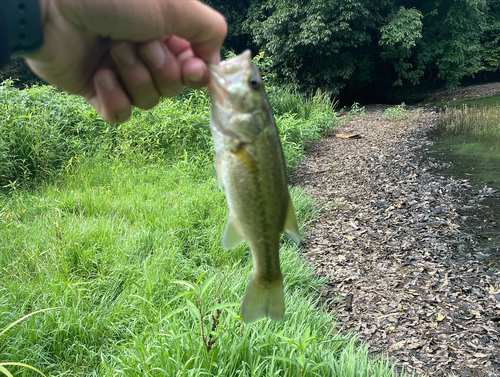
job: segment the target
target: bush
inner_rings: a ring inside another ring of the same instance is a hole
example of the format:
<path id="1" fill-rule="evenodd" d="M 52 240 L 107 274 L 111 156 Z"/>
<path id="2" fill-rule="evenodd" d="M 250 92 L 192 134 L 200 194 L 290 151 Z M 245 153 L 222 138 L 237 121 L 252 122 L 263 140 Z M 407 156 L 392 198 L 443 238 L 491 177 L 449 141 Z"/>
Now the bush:
<path id="1" fill-rule="evenodd" d="M 39 78 L 33 73 L 25 62 L 24 58 L 18 58 L 11 59 L 11 62 L 4 67 L 0 67 L 0 82 L 11 79 L 15 87 L 22 88 L 33 85 L 38 84 L 43 84 L 43 80 Z"/>
<path id="2" fill-rule="evenodd" d="M 36 86 L 30 89 L 18 90 L 13 87 L 12 81 L 7 81 L 0 85 L 0 187 L 31 182 L 40 182 L 55 176 L 71 162 L 72 158 L 95 151 L 102 142 L 99 140 L 104 138 L 113 127 L 100 119 L 94 111 L 81 99 L 67 95 L 50 86 Z"/>
<path id="3" fill-rule="evenodd" d="M 0 87 L 0 187 L 15 187 L 21 184 L 38 183 L 54 177 L 71 166 L 76 158 L 100 153 L 121 158 L 135 158 L 138 154 L 148 159 L 168 158 L 175 161 L 184 158 L 213 159 L 213 146 L 209 126 L 210 100 L 206 90 L 186 90 L 178 99 L 165 99 L 151 111 L 134 110 L 130 120 L 118 126 L 103 121 L 93 109 L 81 98 L 68 95 L 50 86 L 35 86 L 29 89 L 19 90 L 13 87 L 12 81 L 6 81 Z M 295 166 L 307 147 L 310 140 L 319 139 L 336 121 L 328 95 L 319 93 L 314 96 L 302 95 L 270 86 L 268 90 L 270 103 L 274 109 L 288 163 Z"/>

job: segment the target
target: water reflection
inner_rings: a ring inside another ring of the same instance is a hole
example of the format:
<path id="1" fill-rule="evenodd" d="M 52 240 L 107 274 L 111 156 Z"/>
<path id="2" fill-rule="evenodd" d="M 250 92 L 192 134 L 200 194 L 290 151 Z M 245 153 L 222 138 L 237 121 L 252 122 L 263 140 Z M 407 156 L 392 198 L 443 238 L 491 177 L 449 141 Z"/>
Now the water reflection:
<path id="1" fill-rule="evenodd" d="M 473 199 L 479 201 L 482 205 L 480 212 L 470 214 L 466 224 L 471 227 L 478 237 L 479 243 L 475 257 L 500 265 L 500 121 L 500 106 L 490 107 L 475 106 L 467 105 L 459 108 L 447 109 L 444 115 L 444 125 L 429 137 L 434 142 L 428 153 L 432 156 L 437 157 L 442 161 L 450 161 L 453 165 L 444 169 L 436 169 L 440 175 L 452 176 L 456 179 L 463 180 L 469 180 L 474 192 L 478 193 L 477 197 Z M 493 98 L 500 102 L 500 96 L 482 99 L 490 106 Z M 479 100 L 473 100 L 476 105 Z"/>
<path id="2" fill-rule="evenodd" d="M 437 103 L 436 104 L 436 105 L 441 106 L 456 106 L 469 105 L 492 106 L 500 106 L 500 95 L 496 96 L 493 96 L 474 99 L 465 100 L 459 101 L 445 101 Z"/>

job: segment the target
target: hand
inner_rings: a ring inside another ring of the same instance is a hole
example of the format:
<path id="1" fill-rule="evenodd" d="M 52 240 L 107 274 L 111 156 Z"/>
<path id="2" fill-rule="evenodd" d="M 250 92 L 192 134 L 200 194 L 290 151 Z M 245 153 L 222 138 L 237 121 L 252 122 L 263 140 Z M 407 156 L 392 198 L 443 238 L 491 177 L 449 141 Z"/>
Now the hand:
<path id="1" fill-rule="evenodd" d="M 207 85 L 209 80 L 207 63 L 216 63 L 220 58 L 220 49 L 227 32 L 227 26 L 223 16 L 211 8 L 196 0 L 40 0 L 44 38 L 44 45 L 36 51 L 26 55 L 27 64 L 42 79 L 72 94 L 82 95 L 100 114 L 103 118 L 111 122 L 123 122 L 130 117 L 132 105 L 145 109 L 153 108 L 161 97 L 174 96 L 181 92 L 184 85 L 197 88 Z"/>

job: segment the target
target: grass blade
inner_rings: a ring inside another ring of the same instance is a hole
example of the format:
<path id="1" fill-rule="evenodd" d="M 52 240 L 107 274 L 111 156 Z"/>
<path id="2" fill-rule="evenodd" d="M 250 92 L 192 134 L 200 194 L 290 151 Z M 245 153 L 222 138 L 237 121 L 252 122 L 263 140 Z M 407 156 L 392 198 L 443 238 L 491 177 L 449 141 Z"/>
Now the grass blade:
<path id="1" fill-rule="evenodd" d="M 0 363 L 0 371 L 7 375 L 9 377 L 13 377 L 4 366 L 8 365 L 25 367 L 26 368 L 33 370 L 43 376 L 46 377 L 46 375 L 36 368 L 27 364 L 15 362 L 3 362 L 5 363 Z"/>
<path id="2" fill-rule="evenodd" d="M 1 372 L 7 376 L 8 377 L 13 377 L 13 376 L 5 367 L 4 368 L 2 364 L 0 364 L 0 372 Z"/>
<path id="3" fill-rule="evenodd" d="M 30 317 L 38 313 L 44 312 L 46 311 L 58 309 L 62 308 L 64 307 L 53 307 L 51 308 L 41 309 L 26 315 L 20 318 L 6 327 L 5 329 L 0 332 L 0 337 L 2 337 L 6 332 L 17 324 Z"/>

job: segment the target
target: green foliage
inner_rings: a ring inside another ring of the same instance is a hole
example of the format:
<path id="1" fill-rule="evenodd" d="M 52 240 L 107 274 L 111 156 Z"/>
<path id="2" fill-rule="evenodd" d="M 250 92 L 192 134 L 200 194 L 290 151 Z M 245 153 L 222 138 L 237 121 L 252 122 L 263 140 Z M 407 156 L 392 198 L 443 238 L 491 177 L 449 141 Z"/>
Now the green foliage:
<path id="1" fill-rule="evenodd" d="M 318 309 L 318 291 L 322 283 L 299 256 L 297 247 L 285 238 L 281 248 L 282 268 L 285 279 L 287 311 L 285 320 L 278 323 L 267 320 L 244 326 L 238 309 L 249 279 L 251 264 L 247 245 L 242 245 L 230 252 L 222 250 L 220 243 L 228 215 L 224 195 L 218 188 L 212 161 L 213 150 L 208 140 L 208 102 L 204 91 L 185 92 L 179 100 L 165 100 L 154 112 L 135 111 L 130 121 L 114 129 L 112 138 L 89 117 L 80 118 L 72 112 L 84 113 L 80 99 L 65 96 L 51 89 L 35 88 L 17 94 L 12 87 L 4 100 L 12 99 L 20 104 L 16 117 L 30 107 L 38 113 L 46 109 L 57 109 L 58 100 L 68 100 L 68 111 L 63 113 L 72 124 L 45 122 L 60 131 L 77 125 L 82 132 L 70 135 L 94 135 L 94 152 L 82 141 L 72 167 L 59 173 L 54 181 L 35 190 L 18 190 L 0 195 L 0 288 L 0 328 L 11 328 L 18 318 L 43 308 L 58 306 L 65 308 L 33 317 L 0 341 L 0 360 L 6 360 L 14 375 L 30 375 L 21 369 L 22 364 L 33 366 L 47 375 L 96 376 L 232 375 L 237 376 L 287 375 L 372 376 L 394 376 L 395 372 L 385 360 L 368 360 L 366 347 L 356 348 L 357 339 L 334 331 L 334 318 Z M 307 144 L 323 135 L 336 121 L 327 96 L 297 96 L 272 88 L 270 98 L 277 106 L 277 117 L 289 165 L 297 164 Z M 311 199 L 298 189 L 292 189 L 291 194 L 301 227 L 317 210 Z M 32 109 L 32 116 L 23 118 L 29 127 L 44 119 Z"/>
<path id="2" fill-rule="evenodd" d="M 156 158 L 159 154 L 166 158 L 172 158 L 176 160 L 188 156 L 196 155 L 200 157 L 212 157 L 213 150 L 209 127 L 210 100 L 205 89 L 198 91 L 187 91 L 179 100 L 163 99 L 160 105 L 149 111 L 143 111 L 135 109 L 132 118 L 125 123 L 117 127 L 116 134 L 116 144 L 115 151 L 123 157 L 133 154 L 141 154 L 147 158 Z"/>
<path id="3" fill-rule="evenodd" d="M 223 48 L 223 56 L 228 51 L 234 50 L 239 53 L 246 49 L 251 47 L 251 39 L 250 37 L 243 28 L 244 21 L 246 20 L 249 7 L 252 0 L 240 0 L 236 1 L 220 0 L 201 0 L 205 3 L 213 7 L 224 15 L 228 24 L 228 35 L 225 44 L 226 48 Z"/>
<path id="4" fill-rule="evenodd" d="M 14 88 L 11 81 L 7 81 L 0 85 L 0 187 L 8 186 L 12 187 L 20 183 L 39 182 L 52 178 L 71 164 L 73 158 L 94 152 L 98 145 L 105 144 L 107 140 L 111 140 L 114 131 L 114 127 L 101 120 L 88 104 L 82 99 L 69 96 L 49 86 L 36 86 L 29 90 L 18 90 Z"/>
<path id="5" fill-rule="evenodd" d="M 351 77 L 364 59 L 361 50 L 370 44 L 372 28 L 376 26 L 378 4 L 359 1 L 336 0 L 324 1 L 281 1 L 270 0 L 266 1 L 253 1 L 245 27 L 257 45 L 273 57 L 272 66 L 277 78 L 293 84 L 302 89 L 314 90 L 318 87 L 326 89 L 335 94 L 345 85 L 345 80 Z"/>
<path id="6" fill-rule="evenodd" d="M 423 82 L 436 81 L 451 87 L 458 85 L 463 77 L 469 77 L 484 71 L 497 71 L 499 67 L 500 4 L 499 0 L 425 1 L 375 1 L 341 0 L 315 1 L 295 0 L 248 0 L 244 2 L 219 0 L 211 2 L 229 18 L 230 34 L 225 46 L 238 52 L 249 47 L 256 51 L 263 51 L 272 58 L 269 64 L 273 84 L 312 93 L 318 88 L 334 94 L 344 91 L 361 90 L 369 84 L 389 86 L 417 85 Z"/>
<path id="7" fill-rule="evenodd" d="M 420 11 L 414 8 L 410 9 L 401 6 L 398 11 L 388 18 L 388 23 L 380 29 L 380 36 L 379 45 L 385 48 L 381 56 L 385 60 L 394 59 L 394 68 L 399 77 L 392 85 L 403 85 L 403 78 L 409 81 L 413 84 L 418 84 L 420 77 L 425 73 L 421 70 L 412 70 L 415 63 L 411 64 L 408 60 L 412 55 L 412 51 L 420 41 L 422 37 L 422 15 Z"/>
<path id="8" fill-rule="evenodd" d="M 154 161 L 158 159 L 211 161 L 213 157 L 213 147 L 209 127 L 210 101 L 206 90 L 186 91 L 178 100 L 166 99 L 151 111 L 135 110 L 130 120 L 120 125 L 112 125 L 101 120 L 92 108 L 80 98 L 69 96 L 49 86 L 34 87 L 28 90 L 16 90 L 9 81 L 0 86 L 0 187 L 15 188 L 20 185 L 33 184 L 52 179 L 63 172 L 71 169 L 76 160 L 99 153 L 125 159 L 140 157 Z M 314 96 L 299 95 L 271 86 L 269 90 L 269 99 L 276 112 L 278 126 L 282 129 L 283 145 L 290 166 L 296 166 L 308 145 L 309 141 L 318 139 L 323 132 L 335 124 L 335 116 L 328 96 L 320 93 Z M 263 58 L 259 64 L 265 65 Z"/>
<path id="9" fill-rule="evenodd" d="M 485 70 L 492 71 L 497 71 L 500 67 L 500 1 L 496 0 L 488 0 L 488 10 L 485 14 L 485 20 L 481 37 L 482 48 L 481 51 L 482 59 L 485 66 Z"/>
<path id="10" fill-rule="evenodd" d="M 349 113 L 348 113 L 350 117 L 364 117 L 365 115 L 365 107 L 360 105 L 359 103 L 355 102 L 350 108 Z"/>
<path id="11" fill-rule="evenodd" d="M 485 13 L 487 9 L 487 0 L 474 0 L 450 2 L 444 2 L 440 0 L 424 2 L 422 13 L 426 15 L 424 18 L 423 41 L 422 45 L 418 52 L 418 60 L 419 68 L 428 71 L 437 71 L 437 76 L 442 79 L 451 87 L 458 85 L 462 77 L 471 76 L 485 69 L 481 56 L 482 47 L 481 38 L 486 21 Z"/>
<path id="12" fill-rule="evenodd" d="M 384 112 L 382 117 L 386 119 L 401 119 L 407 116 L 407 111 L 405 103 L 401 103 L 400 105 L 395 105 L 397 106 L 387 108 Z"/>

